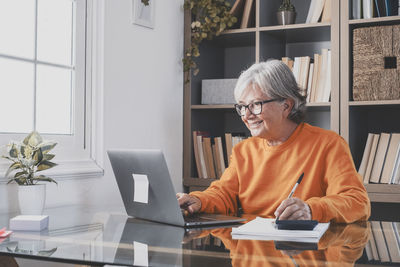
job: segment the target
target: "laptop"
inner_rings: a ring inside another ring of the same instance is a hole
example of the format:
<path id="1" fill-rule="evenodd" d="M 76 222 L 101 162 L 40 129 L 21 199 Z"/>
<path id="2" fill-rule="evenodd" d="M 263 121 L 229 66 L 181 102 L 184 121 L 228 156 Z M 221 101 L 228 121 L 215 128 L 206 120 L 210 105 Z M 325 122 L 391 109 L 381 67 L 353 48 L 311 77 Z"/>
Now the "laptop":
<path id="1" fill-rule="evenodd" d="M 133 217 L 163 223 L 185 227 L 198 227 L 225 224 L 236 224 L 246 220 L 238 217 L 216 214 L 207 214 L 203 213 L 195 214 L 186 217 L 179 206 L 163 153 L 161 150 L 152 150 L 134 149 L 132 150 L 109 150 L 107 151 L 112 167 L 124 204 L 127 214 Z M 148 183 L 147 196 L 144 201 L 138 197 L 143 198 L 143 189 L 137 190 L 135 195 L 135 181 L 138 186 L 137 177 L 147 177 Z"/>

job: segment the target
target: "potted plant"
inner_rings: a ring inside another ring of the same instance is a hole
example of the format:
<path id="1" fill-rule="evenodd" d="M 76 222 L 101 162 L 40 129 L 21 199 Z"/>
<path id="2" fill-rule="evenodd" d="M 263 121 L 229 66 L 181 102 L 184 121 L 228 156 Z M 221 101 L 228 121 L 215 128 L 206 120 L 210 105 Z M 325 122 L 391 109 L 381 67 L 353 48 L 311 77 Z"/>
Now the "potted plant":
<path id="1" fill-rule="evenodd" d="M 296 14 L 295 8 L 291 2 L 289 1 L 291 0 L 283 0 L 282 3 L 279 8 L 277 14 L 278 24 L 281 25 L 293 24 L 295 22 Z"/>
<path id="2" fill-rule="evenodd" d="M 230 12 L 230 3 L 224 0 L 184 0 L 184 10 L 190 10 L 192 15 L 191 32 L 191 42 L 190 47 L 185 50 L 184 58 L 182 59 L 183 65 L 183 69 L 185 73 L 185 82 L 189 81 L 190 69 L 194 70 L 193 74 L 196 75 L 200 71 L 193 59 L 200 56 L 199 45 L 205 39 L 210 40 L 219 35 L 225 30 L 233 26 L 237 20 Z"/>
<path id="3" fill-rule="evenodd" d="M 15 182 L 18 184 L 18 197 L 21 214 L 30 214 L 41 215 L 44 208 L 45 198 L 45 184 L 39 183 L 37 182 L 52 182 L 56 183 L 56 181 L 51 178 L 44 175 L 38 175 L 37 173 L 51 168 L 57 165 L 57 164 L 50 161 L 56 156 L 54 154 L 50 154 L 49 151 L 55 147 L 57 143 L 49 141 L 44 141 L 38 132 L 33 131 L 21 142 L 13 142 L 8 145 L 8 155 L 2 157 L 9 160 L 12 162 L 5 175 L 7 178 L 11 173 L 15 173 L 11 178 L 10 176 L 8 183 Z"/>

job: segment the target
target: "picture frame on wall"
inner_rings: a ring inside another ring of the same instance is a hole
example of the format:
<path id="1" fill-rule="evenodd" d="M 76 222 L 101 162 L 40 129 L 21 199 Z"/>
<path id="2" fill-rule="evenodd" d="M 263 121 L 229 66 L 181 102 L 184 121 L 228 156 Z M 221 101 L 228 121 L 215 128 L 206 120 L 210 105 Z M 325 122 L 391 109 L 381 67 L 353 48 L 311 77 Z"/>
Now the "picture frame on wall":
<path id="1" fill-rule="evenodd" d="M 135 24 L 149 28 L 154 28 L 155 23 L 155 1 L 157 0 L 149 0 L 145 1 L 139 0 L 132 0 L 132 22 Z"/>

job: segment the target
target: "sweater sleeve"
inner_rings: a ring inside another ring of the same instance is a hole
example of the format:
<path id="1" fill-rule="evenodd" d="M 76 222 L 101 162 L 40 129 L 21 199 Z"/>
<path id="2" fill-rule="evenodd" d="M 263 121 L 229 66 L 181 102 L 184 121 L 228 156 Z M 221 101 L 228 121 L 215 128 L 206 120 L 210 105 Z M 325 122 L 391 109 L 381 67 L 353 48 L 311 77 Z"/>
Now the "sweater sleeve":
<path id="1" fill-rule="evenodd" d="M 196 191 L 192 192 L 189 194 L 195 196 L 201 200 L 201 208 L 200 212 L 214 213 L 227 214 L 236 214 L 238 209 L 238 190 L 239 186 L 237 173 L 235 161 L 232 159 L 228 168 L 224 172 L 220 179 L 212 183 L 204 192 Z"/>
<path id="2" fill-rule="evenodd" d="M 356 171 L 348 145 L 340 136 L 327 145 L 327 149 L 324 154 L 325 158 L 320 160 L 325 169 L 324 183 L 326 187 L 326 195 L 323 197 L 312 197 L 306 201 L 310 207 L 312 214 L 312 218 L 321 222 L 327 222 L 332 220 L 341 223 L 350 223 L 361 220 L 367 220 L 370 215 L 370 202 L 365 188 L 363 185 L 361 177 Z"/>

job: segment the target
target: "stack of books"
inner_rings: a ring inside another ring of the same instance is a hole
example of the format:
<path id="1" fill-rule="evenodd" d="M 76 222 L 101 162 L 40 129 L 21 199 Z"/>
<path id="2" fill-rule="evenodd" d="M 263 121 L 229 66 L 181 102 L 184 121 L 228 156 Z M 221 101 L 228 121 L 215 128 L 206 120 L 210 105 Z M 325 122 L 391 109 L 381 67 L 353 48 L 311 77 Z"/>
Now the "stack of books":
<path id="1" fill-rule="evenodd" d="M 351 14 L 353 19 L 369 19 L 375 17 L 379 17 L 394 16 L 399 15 L 400 4 L 400 0 L 352 0 L 351 6 L 352 10 Z"/>
<path id="2" fill-rule="evenodd" d="M 393 184 L 400 184 L 400 133 L 383 133 L 379 134 L 369 133 L 365 147 L 361 163 L 358 172 L 363 178 L 364 184 L 372 183 Z"/>
<path id="3" fill-rule="evenodd" d="M 369 261 L 374 260 L 385 262 L 400 263 L 400 239 L 399 234 L 400 222 L 387 222 L 371 221 L 371 227 L 372 233 L 368 242 L 366 245 L 365 250 L 367 257 Z"/>
<path id="4" fill-rule="evenodd" d="M 223 142 L 221 137 L 210 137 L 210 133 L 203 131 L 193 131 L 193 145 L 196 165 L 199 178 L 211 178 L 216 179 L 220 178 L 226 167 L 229 163 L 233 147 L 240 142 L 246 138 L 243 134 L 239 134 L 225 133 L 225 145 Z"/>
<path id="5" fill-rule="evenodd" d="M 287 57 L 283 57 L 282 60 L 292 71 L 301 90 L 307 97 L 306 99 L 308 103 L 323 102 L 329 102 L 331 90 L 331 51 L 328 49 L 322 49 L 322 54 L 314 54 L 314 59 L 308 56 L 300 57 L 295 57 L 294 60 Z"/>
<path id="6" fill-rule="evenodd" d="M 254 26 L 255 26 L 254 20 L 255 16 L 255 0 L 236 0 L 233 5 L 230 11 L 231 14 L 237 18 L 241 29 L 248 28 Z"/>

